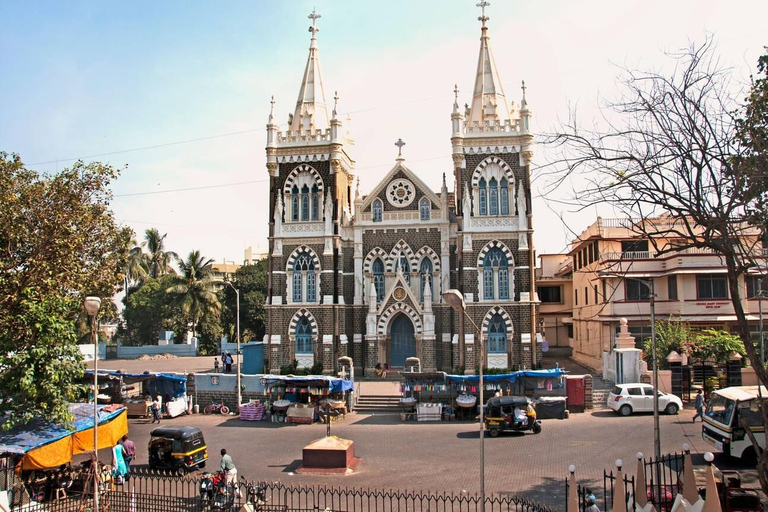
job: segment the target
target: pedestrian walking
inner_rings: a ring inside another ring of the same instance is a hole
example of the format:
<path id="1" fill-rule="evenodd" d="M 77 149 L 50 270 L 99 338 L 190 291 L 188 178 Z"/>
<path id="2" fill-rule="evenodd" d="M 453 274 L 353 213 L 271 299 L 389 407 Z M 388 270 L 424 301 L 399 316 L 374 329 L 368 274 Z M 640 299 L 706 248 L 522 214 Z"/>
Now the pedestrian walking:
<path id="1" fill-rule="evenodd" d="M 150 408 L 152 413 L 153 417 L 152 423 L 156 423 L 154 422 L 160 423 L 161 419 L 160 410 L 160 403 L 158 399 L 159 397 L 158 395 L 153 401 Z"/>
<path id="2" fill-rule="evenodd" d="M 135 456 L 135 445 L 133 441 L 129 439 L 127 434 L 122 437 L 122 445 L 124 449 L 124 459 L 126 467 L 126 479 L 130 478 L 130 466 L 131 462 Z"/>
<path id="3" fill-rule="evenodd" d="M 217 357 L 215 357 L 214 360 L 214 373 L 219 373 L 219 361 Z"/>
<path id="4" fill-rule="evenodd" d="M 696 410 L 696 414 L 694 416 L 692 421 L 695 423 L 697 417 L 700 417 L 703 423 L 704 407 L 704 397 L 701 389 L 698 389 L 694 405 Z"/>
<path id="5" fill-rule="evenodd" d="M 237 485 L 237 470 L 234 464 L 232 457 L 228 455 L 226 449 L 222 448 L 220 454 L 221 452 L 221 463 L 220 467 L 221 471 L 225 473 L 226 477 L 226 482 L 227 486 L 232 485 L 234 490 L 238 491 L 238 495 L 240 495 L 239 489 Z"/>
<path id="6" fill-rule="evenodd" d="M 232 371 L 232 367 L 233 359 L 229 352 L 227 352 L 225 356 L 225 360 L 223 361 L 226 366 L 226 368 L 225 372 L 227 373 L 231 373 Z"/>

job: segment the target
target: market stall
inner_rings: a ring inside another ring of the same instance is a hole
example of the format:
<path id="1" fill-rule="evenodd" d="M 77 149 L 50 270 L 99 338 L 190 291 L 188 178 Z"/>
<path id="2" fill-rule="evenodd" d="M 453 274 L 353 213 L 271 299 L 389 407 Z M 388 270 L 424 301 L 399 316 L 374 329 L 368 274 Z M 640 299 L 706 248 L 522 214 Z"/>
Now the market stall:
<path id="1" fill-rule="evenodd" d="M 125 373 L 117 371 L 99 371 L 98 377 L 99 385 L 99 402 L 125 404 L 128 416 L 148 416 L 151 403 L 154 398 L 159 396 L 163 406 L 163 412 L 170 417 L 175 417 L 185 413 L 190 407 L 186 393 L 187 376 L 167 373 Z M 87 370 L 83 382 L 90 385 L 93 380 L 93 370 Z"/>
<path id="2" fill-rule="evenodd" d="M 347 395 L 353 391 L 353 381 L 327 376 L 285 376 L 267 375 L 262 378 L 268 397 L 269 408 L 276 421 L 291 423 L 312 423 L 318 416 L 318 407 L 324 407 L 335 411 L 342 416 L 346 414 Z"/>

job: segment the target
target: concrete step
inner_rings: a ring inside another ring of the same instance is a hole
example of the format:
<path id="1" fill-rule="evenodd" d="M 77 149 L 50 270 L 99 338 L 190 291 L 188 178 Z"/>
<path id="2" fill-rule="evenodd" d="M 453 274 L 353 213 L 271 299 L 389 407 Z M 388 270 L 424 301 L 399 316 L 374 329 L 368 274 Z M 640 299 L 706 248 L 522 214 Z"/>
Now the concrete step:
<path id="1" fill-rule="evenodd" d="M 401 412 L 402 408 L 400 404 L 400 395 L 364 395 L 359 397 L 354 411 L 361 412 L 393 412 L 391 413 Z"/>

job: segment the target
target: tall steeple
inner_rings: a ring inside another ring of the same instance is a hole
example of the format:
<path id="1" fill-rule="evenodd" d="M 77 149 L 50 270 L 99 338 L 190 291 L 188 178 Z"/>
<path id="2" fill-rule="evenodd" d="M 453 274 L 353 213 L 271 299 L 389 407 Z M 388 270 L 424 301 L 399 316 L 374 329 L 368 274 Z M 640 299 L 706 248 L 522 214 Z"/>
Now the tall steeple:
<path id="1" fill-rule="evenodd" d="M 470 127 L 477 121 L 482 126 L 486 120 L 494 124 L 498 120 L 501 124 L 510 119 L 510 112 L 490 46 L 490 37 L 488 36 L 486 23 L 490 18 L 485 15 L 485 8 L 491 4 L 485 0 L 476 5 L 483 11 L 478 19 L 482 25 L 481 44 L 471 106 L 466 121 Z"/>
<path id="2" fill-rule="evenodd" d="M 316 34 L 319 30 L 316 25 L 316 20 L 321 17 L 314 9 L 308 18 L 312 20 L 312 25 L 308 30 L 312 34 L 308 58 L 297 101 L 295 110 L 289 121 L 289 131 L 294 132 L 299 130 L 313 132 L 317 130 L 324 130 L 330 127 L 325 95 L 322 83 L 322 78 Z"/>

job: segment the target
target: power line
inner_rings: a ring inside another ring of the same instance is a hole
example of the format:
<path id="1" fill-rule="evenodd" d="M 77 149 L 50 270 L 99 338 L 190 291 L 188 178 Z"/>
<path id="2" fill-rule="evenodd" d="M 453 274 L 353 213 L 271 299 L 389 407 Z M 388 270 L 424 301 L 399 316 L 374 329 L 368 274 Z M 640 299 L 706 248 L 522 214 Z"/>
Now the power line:
<path id="1" fill-rule="evenodd" d="M 174 189 L 155 191 L 118 194 L 113 195 L 113 197 L 124 197 L 159 194 L 182 192 L 207 189 L 235 186 L 246 185 L 250 184 L 268 182 L 269 180 L 266 179 L 262 180 L 255 180 L 242 182 L 221 184 L 207 185 L 203 186 Z"/>

